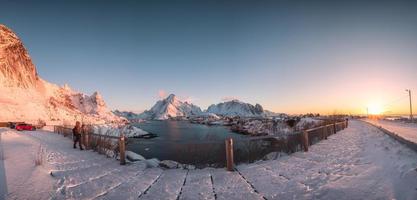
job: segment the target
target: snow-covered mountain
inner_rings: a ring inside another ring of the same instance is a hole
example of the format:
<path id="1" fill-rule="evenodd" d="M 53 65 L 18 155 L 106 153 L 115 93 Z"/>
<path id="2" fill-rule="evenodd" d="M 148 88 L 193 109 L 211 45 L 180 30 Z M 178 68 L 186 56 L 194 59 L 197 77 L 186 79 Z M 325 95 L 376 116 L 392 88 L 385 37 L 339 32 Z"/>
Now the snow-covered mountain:
<path id="1" fill-rule="evenodd" d="M 119 122 L 124 119 L 116 116 L 108 110 L 104 101 L 100 94 L 97 91 L 90 96 L 75 91 L 66 85 L 62 87 L 43 80 L 38 76 L 36 68 L 23 44 L 14 32 L 5 26 L 0 24 L 0 121 L 21 121 L 34 122 L 40 120 L 51 122 L 72 124 L 76 120 L 95 124 L 109 122 Z"/>
<path id="2" fill-rule="evenodd" d="M 258 104 L 254 105 L 247 103 L 242 102 L 238 100 L 234 100 L 230 101 L 224 102 L 214 105 L 216 104 L 209 106 L 206 112 L 224 116 L 232 116 L 251 117 L 257 117 L 266 116 L 266 114 L 262 106 Z"/>
<path id="3" fill-rule="evenodd" d="M 141 118 L 152 119 L 163 120 L 175 117 L 187 117 L 201 114 L 203 112 L 202 111 L 199 107 L 187 102 L 183 102 L 177 98 L 174 94 L 170 94 L 166 99 L 160 100 L 149 110 L 144 112 L 140 115 Z"/>

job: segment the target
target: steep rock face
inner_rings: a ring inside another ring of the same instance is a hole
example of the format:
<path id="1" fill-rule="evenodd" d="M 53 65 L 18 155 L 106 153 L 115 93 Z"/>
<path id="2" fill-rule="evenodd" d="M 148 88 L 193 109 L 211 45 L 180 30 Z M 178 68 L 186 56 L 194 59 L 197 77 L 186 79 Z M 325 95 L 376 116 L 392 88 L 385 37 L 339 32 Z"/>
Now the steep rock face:
<path id="1" fill-rule="evenodd" d="M 29 55 L 23 44 L 17 36 L 9 29 L 3 25 L 0 25 L 0 117 L 0 121 L 22 121 L 33 122 L 38 120 L 42 120 L 51 122 L 71 124 L 75 121 L 82 121 L 86 123 L 92 123 L 121 122 L 123 119 L 114 115 L 113 113 L 109 112 L 101 95 L 97 92 L 90 96 L 74 91 L 67 85 L 61 87 L 43 80 L 37 75 L 36 68 L 33 64 Z"/>
<path id="2" fill-rule="evenodd" d="M 0 78 L 2 86 L 13 87 L 19 87 L 26 88 L 34 86 L 39 79 L 35 68 L 28 53 L 23 44 L 17 36 L 9 29 L 5 26 L 0 24 Z"/>
<path id="3" fill-rule="evenodd" d="M 248 103 L 245 103 L 237 100 L 233 100 L 214 105 L 214 104 L 208 107 L 207 112 L 209 113 L 213 113 L 218 115 L 227 116 L 233 116 L 252 117 L 259 117 L 264 115 L 264 111 L 261 105 L 257 104 L 254 106 Z"/>
<path id="4" fill-rule="evenodd" d="M 159 120 L 163 120 L 175 117 L 187 117 L 197 115 L 202 113 L 201 109 L 199 107 L 189 103 L 180 101 L 174 94 L 171 94 L 165 99 L 159 101 L 148 111 L 146 111 L 139 116 L 142 118 L 155 119 Z"/>

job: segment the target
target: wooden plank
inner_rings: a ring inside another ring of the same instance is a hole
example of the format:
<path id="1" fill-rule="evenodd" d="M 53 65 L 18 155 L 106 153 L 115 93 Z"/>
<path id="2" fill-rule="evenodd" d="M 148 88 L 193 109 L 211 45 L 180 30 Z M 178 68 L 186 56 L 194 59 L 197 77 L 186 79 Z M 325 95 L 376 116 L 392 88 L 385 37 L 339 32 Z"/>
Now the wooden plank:
<path id="1" fill-rule="evenodd" d="M 239 199 L 251 200 L 254 199 L 263 199 L 263 197 L 254 190 L 238 172 L 230 172 L 223 169 L 212 169 L 211 174 L 213 179 L 213 183 L 214 189 L 216 195 L 216 199 L 222 200 Z"/>
<path id="2" fill-rule="evenodd" d="M 168 170 L 165 170 L 162 174 L 160 178 L 153 184 L 147 192 L 138 198 L 140 199 L 144 199 L 155 200 L 155 199 L 162 200 L 176 200 L 178 197 L 180 193 L 181 189 L 184 184 L 185 179 L 187 174 L 187 170 L 177 169 L 172 169 Z"/>
<path id="3" fill-rule="evenodd" d="M 114 168 L 108 168 L 108 171 L 112 172 L 101 176 L 91 177 L 85 182 L 71 186 L 65 187 L 65 199 L 89 199 L 104 196 L 110 191 L 120 186 L 124 182 L 126 182 L 130 177 L 134 177 L 142 171 L 134 165 L 123 167 L 121 166 L 117 167 L 115 171 Z M 97 170 L 103 170 L 102 168 Z M 72 176 L 70 174 L 69 178 Z M 85 175 L 88 176 L 88 174 Z"/>
<path id="4" fill-rule="evenodd" d="M 131 200 L 136 199 L 146 191 L 160 177 L 163 171 L 159 168 L 148 168 L 141 172 L 136 176 L 132 177 L 125 182 L 124 182 L 119 186 L 107 192 L 108 193 L 96 199 L 111 200 Z"/>
<path id="5" fill-rule="evenodd" d="M 215 198 L 210 171 L 208 169 L 204 169 L 200 170 L 199 169 L 195 170 L 190 170 L 186 178 L 185 184 L 182 189 L 181 194 L 179 198 L 181 200 L 193 200 L 197 199 L 214 200 Z"/>

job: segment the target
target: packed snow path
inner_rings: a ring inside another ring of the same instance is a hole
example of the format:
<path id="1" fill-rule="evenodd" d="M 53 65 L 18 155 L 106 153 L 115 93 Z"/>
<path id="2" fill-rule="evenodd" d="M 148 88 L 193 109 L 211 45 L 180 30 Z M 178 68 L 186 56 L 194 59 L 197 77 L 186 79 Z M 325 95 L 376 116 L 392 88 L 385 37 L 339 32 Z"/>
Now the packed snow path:
<path id="1" fill-rule="evenodd" d="M 9 130 L 2 130 L 2 144 L 6 154 L 6 175 L 9 175 L 7 164 L 7 154 L 9 146 L 5 145 L 5 137 L 11 140 L 10 135 L 16 135 L 37 145 L 41 144 L 47 151 L 47 156 L 44 168 L 48 168 L 53 171 L 55 182 L 47 195 L 53 199 L 417 199 L 417 153 L 409 149 L 373 127 L 365 123 L 357 121 L 351 121 L 350 127 L 310 147 L 309 152 L 299 152 L 273 160 L 238 166 L 236 172 L 228 172 L 223 169 L 214 169 L 210 168 L 191 170 L 175 169 L 165 170 L 158 168 L 146 168 L 145 163 L 139 162 L 121 167 L 117 161 L 91 151 L 72 150 L 71 141 L 58 135 L 42 131 L 17 133 Z M 20 199 L 29 192 L 20 191 L 12 198 Z M 29 152 L 19 152 L 23 154 Z"/>
<path id="2" fill-rule="evenodd" d="M 35 165 L 35 158 L 37 157 L 39 149 L 39 142 L 26 135 L 0 128 L 0 199 L 4 199 L 6 197 L 9 199 L 48 199 L 53 191 L 51 190 L 55 181 L 53 178 L 48 175 L 48 167 L 44 165 L 38 166 Z"/>
<path id="3" fill-rule="evenodd" d="M 417 153 L 398 142 L 374 127 L 359 121 L 352 121 L 348 128 L 310 147 L 309 152 L 298 152 L 291 155 L 277 160 L 260 162 L 255 164 L 243 165 L 237 167 L 243 176 L 263 195 L 268 199 L 411 199 L 417 199 Z"/>
<path id="4" fill-rule="evenodd" d="M 366 120 L 366 121 L 375 125 L 380 126 L 387 130 L 396 134 L 407 140 L 416 144 L 417 144 L 417 124 L 415 123 L 411 123 L 395 122 L 384 120 Z"/>

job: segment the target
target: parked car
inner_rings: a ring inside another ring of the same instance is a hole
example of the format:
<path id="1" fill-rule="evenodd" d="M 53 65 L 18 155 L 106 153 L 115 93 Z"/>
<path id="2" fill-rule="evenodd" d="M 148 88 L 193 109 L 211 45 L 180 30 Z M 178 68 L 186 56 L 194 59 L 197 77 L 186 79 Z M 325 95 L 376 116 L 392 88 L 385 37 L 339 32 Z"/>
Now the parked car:
<path id="1" fill-rule="evenodd" d="M 20 123 L 24 123 L 22 122 L 10 122 L 8 123 L 9 127 L 9 128 L 14 129 L 15 129 L 16 125 Z"/>
<path id="2" fill-rule="evenodd" d="M 25 130 L 29 131 L 33 131 L 36 130 L 36 127 L 30 124 L 22 123 L 21 124 L 17 124 L 15 128 L 16 130 L 21 131 Z"/>

